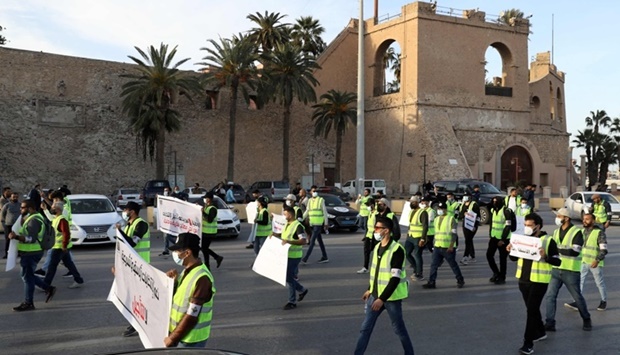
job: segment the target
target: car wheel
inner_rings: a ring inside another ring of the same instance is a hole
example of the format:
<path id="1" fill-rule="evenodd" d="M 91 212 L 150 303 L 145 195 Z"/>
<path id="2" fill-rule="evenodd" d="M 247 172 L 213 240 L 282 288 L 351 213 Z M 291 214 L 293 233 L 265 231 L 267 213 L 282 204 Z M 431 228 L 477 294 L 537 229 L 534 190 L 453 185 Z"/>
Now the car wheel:
<path id="1" fill-rule="evenodd" d="M 489 219 L 489 212 L 487 208 L 485 207 L 480 207 L 480 223 L 483 224 L 487 224 L 490 222 Z"/>
<path id="2" fill-rule="evenodd" d="M 357 227 L 350 227 L 349 230 L 352 234 L 353 233 L 357 232 L 357 231 L 359 227 L 355 226 Z"/>

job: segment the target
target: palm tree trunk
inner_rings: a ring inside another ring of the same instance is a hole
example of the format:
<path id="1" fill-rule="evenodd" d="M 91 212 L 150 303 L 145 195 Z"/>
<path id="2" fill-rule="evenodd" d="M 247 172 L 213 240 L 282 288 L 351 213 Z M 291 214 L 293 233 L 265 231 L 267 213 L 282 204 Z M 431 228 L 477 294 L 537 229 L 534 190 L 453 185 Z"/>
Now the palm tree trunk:
<path id="1" fill-rule="evenodd" d="M 233 84 L 231 87 L 231 95 L 229 115 L 229 144 L 227 174 L 227 181 L 234 181 L 234 171 L 235 149 L 235 141 L 236 119 L 237 98 L 238 96 L 237 85 Z"/>
<path id="2" fill-rule="evenodd" d="M 290 130 L 290 116 L 291 110 L 290 112 L 291 103 L 287 103 L 285 106 L 283 125 L 283 167 L 282 181 L 289 181 L 289 152 Z"/>
<path id="3" fill-rule="evenodd" d="M 336 135 L 336 153 L 335 174 L 335 182 L 341 183 L 341 154 L 342 138 L 343 132 L 339 130 L 337 130 Z"/>
<path id="4" fill-rule="evenodd" d="M 165 163 L 165 135 L 166 133 L 163 127 L 158 133 L 156 144 L 156 179 L 165 179 L 165 173 L 164 169 Z"/>

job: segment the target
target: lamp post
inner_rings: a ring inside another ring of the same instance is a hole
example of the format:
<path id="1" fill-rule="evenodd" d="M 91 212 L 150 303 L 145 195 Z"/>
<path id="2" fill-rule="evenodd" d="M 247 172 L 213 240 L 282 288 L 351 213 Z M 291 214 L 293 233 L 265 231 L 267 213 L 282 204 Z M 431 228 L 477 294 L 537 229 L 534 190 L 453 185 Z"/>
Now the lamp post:
<path id="1" fill-rule="evenodd" d="M 365 128 L 364 111 L 365 107 L 364 102 L 365 85 L 364 54 L 364 33 L 363 0 L 359 0 L 359 7 L 358 30 L 358 59 L 357 102 L 356 157 L 356 176 L 357 184 L 356 189 L 357 195 L 362 194 L 362 187 L 365 176 Z"/>
<path id="2" fill-rule="evenodd" d="M 519 180 L 518 175 L 520 170 L 519 161 L 518 157 L 513 157 L 511 160 L 511 165 L 515 165 L 515 185 L 517 185 Z"/>

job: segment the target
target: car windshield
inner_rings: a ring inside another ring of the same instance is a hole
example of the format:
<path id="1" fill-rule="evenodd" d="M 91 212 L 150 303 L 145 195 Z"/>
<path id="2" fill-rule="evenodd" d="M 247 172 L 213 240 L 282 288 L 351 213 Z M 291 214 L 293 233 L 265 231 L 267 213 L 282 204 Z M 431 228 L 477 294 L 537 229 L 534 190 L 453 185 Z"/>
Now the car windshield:
<path id="1" fill-rule="evenodd" d="M 148 185 L 152 188 L 161 188 L 168 187 L 169 185 L 167 182 L 163 181 L 153 181 Z"/>
<path id="2" fill-rule="evenodd" d="M 383 180 L 378 180 L 376 181 L 375 182 L 375 186 L 378 187 L 385 187 L 386 185 L 385 186 L 385 181 Z"/>
<path id="3" fill-rule="evenodd" d="M 218 197 L 214 197 L 213 204 L 217 209 L 227 209 L 229 208 L 227 204 L 221 199 Z"/>
<path id="4" fill-rule="evenodd" d="M 482 184 L 478 184 L 478 185 L 480 188 L 480 192 L 483 194 L 501 194 L 503 193 L 499 190 L 493 185 L 486 183 Z M 470 186 L 473 192 L 473 185 Z"/>
<path id="5" fill-rule="evenodd" d="M 104 213 L 117 212 L 109 199 L 105 198 L 94 198 L 90 199 L 71 199 L 71 214 L 89 214 Z"/>
<path id="6" fill-rule="evenodd" d="M 138 195 L 141 193 L 136 189 L 121 189 L 121 191 L 120 191 L 122 195 L 129 195 L 133 194 Z"/>
<path id="7" fill-rule="evenodd" d="M 288 182 L 280 181 L 274 181 L 274 188 L 279 188 L 277 189 L 286 188 L 290 188 L 290 186 Z"/>
<path id="8" fill-rule="evenodd" d="M 341 199 L 336 196 L 330 195 L 324 195 L 320 196 L 324 199 L 326 207 L 327 206 L 328 207 L 347 206 L 346 205 Z"/>
<path id="9" fill-rule="evenodd" d="M 601 199 L 611 204 L 617 204 L 619 203 L 615 196 L 608 194 L 600 194 Z M 587 201 L 585 202 L 589 203 L 592 203 L 592 196 L 595 194 L 588 194 L 590 195 L 586 195 Z"/>

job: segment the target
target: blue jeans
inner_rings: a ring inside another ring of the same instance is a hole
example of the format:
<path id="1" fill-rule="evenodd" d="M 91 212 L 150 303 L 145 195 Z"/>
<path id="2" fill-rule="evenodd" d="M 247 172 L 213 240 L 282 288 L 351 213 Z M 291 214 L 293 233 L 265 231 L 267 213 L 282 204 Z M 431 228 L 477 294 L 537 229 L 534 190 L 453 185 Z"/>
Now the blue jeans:
<path id="1" fill-rule="evenodd" d="M 70 253 L 70 249 L 65 252 L 61 249 L 52 249 L 48 251 L 47 259 L 51 261 L 50 262 L 44 279 L 44 283 L 51 286 L 54 277 L 61 259 L 73 277 L 75 282 L 81 284 L 85 281 L 81 277 L 72 259 Z"/>
<path id="2" fill-rule="evenodd" d="M 307 251 L 305 256 L 304 256 L 302 260 L 306 263 L 313 250 L 316 241 L 318 240 L 318 243 L 321 250 L 322 256 L 322 258 L 327 259 L 327 256 L 321 233 L 323 229 L 322 225 L 318 226 L 312 226 L 312 233 L 310 243 Z"/>
<path id="3" fill-rule="evenodd" d="M 457 282 L 460 283 L 464 281 L 461 271 L 455 259 L 456 251 L 454 248 L 452 252 L 448 252 L 447 248 L 434 247 L 432 257 L 431 269 L 429 278 L 428 283 L 432 284 L 435 283 L 437 276 L 437 270 L 443 259 L 447 261 L 456 277 Z"/>
<path id="4" fill-rule="evenodd" d="M 372 295 L 367 299 L 365 306 L 365 318 L 362 324 L 354 355 L 364 354 L 367 348 L 374 327 L 379 316 L 383 310 L 387 310 L 394 331 L 398 336 L 401 342 L 405 355 L 414 354 L 414 349 L 403 319 L 402 310 L 402 300 L 392 301 L 387 301 L 379 311 L 373 311 L 371 307 L 375 299 Z"/>
<path id="5" fill-rule="evenodd" d="M 179 348 L 205 348 L 207 343 L 208 339 L 203 341 L 192 343 L 179 342 L 177 346 Z"/>
<path id="6" fill-rule="evenodd" d="M 583 319 L 589 319 L 590 315 L 587 309 L 586 302 L 582 295 L 580 288 L 580 273 L 554 268 L 552 270 L 552 275 L 547 292 L 546 299 L 546 324 L 555 325 L 555 319 L 557 296 L 562 285 L 566 285 L 567 289 L 575 301 L 580 314 Z"/>
<path id="7" fill-rule="evenodd" d="M 358 218 L 358 223 L 361 229 L 365 231 L 367 231 L 368 216 L 361 216 L 361 214 Z"/>
<path id="8" fill-rule="evenodd" d="M 300 293 L 305 291 L 305 289 L 295 278 L 298 272 L 298 267 L 301 259 L 297 258 L 290 258 L 289 256 L 288 261 L 286 275 L 286 282 L 288 287 L 289 293 L 289 303 L 296 304 L 296 292 Z"/>
<path id="9" fill-rule="evenodd" d="M 262 246 L 268 237 L 256 237 L 256 238 L 253 244 L 254 246 L 254 251 L 257 256 Z"/>
<path id="10" fill-rule="evenodd" d="M 419 247 L 419 242 L 422 238 L 415 238 L 407 237 L 405 244 L 406 257 L 413 269 L 413 274 L 418 277 L 422 277 L 423 273 L 423 260 L 422 255 L 423 247 Z"/>
<path id="11" fill-rule="evenodd" d="M 45 260 L 43 265 L 41 269 L 47 272 L 48 271 L 51 260 L 50 255 L 50 251 L 48 250 L 47 249 L 44 253 Z M 73 258 L 71 250 L 69 250 L 69 256 L 73 261 Z"/>
<path id="12" fill-rule="evenodd" d="M 41 279 L 34 274 L 38 263 L 43 256 L 43 252 L 36 252 L 32 253 L 25 253 L 20 256 L 20 266 L 22 267 L 21 276 L 24 283 L 24 288 L 25 302 L 32 304 L 33 302 L 34 287 L 36 285 L 44 289 L 48 288 Z"/>
<path id="13" fill-rule="evenodd" d="M 600 265 L 593 269 L 589 264 L 583 263 L 581 264 L 580 283 L 580 287 L 582 295 L 583 292 L 587 275 L 591 272 L 593 276 L 596 285 L 599 291 L 601 297 L 601 301 L 606 302 L 606 287 L 603 273 L 603 269 Z"/>

